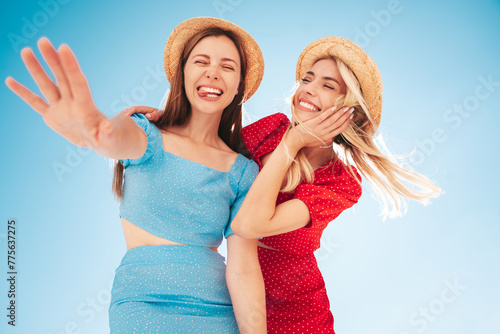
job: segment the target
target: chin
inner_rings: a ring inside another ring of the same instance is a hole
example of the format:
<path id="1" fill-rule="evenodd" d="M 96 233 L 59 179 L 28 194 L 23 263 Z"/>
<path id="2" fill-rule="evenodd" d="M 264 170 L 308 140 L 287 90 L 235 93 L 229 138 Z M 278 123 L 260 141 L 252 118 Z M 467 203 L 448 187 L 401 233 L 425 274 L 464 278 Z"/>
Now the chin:
<path id="1" fill-rule="evenodd" d="M 319 112 L 308 112 L 296 109 L 295 110 L 295 118 L 300 121 L 303 122 L 307 121 L 315 117 L 321 113 Z"/>

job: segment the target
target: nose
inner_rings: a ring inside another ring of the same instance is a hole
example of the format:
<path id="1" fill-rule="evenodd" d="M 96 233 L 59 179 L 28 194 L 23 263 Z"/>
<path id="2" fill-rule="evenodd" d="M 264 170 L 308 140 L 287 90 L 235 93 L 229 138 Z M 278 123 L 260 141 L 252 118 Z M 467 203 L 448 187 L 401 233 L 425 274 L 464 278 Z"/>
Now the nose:
<path id="1" fill-rule="evenodd" d="M 210 79 L 218 80 L 219 76 L 218 70 L 211 65 L 210 65 L 206 72 L 206 77 Z"/>
<path id="2" fill-rule="evenodd" d="M 304 92 L 309 95 L 312 96 L 316 96 L 316 90 L 314 85 L 312 82 L 307 85 L 304 86 Z"/>

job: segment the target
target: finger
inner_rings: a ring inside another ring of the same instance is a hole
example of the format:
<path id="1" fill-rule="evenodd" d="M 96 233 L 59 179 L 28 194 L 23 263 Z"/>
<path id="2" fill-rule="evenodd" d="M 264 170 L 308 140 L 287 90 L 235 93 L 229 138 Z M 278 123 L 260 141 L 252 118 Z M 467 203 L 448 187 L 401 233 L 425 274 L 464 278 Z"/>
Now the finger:
<path id="1" fill-rule="evenodd" d="M 326 119 L 328 119 L 334 113 L 335 109 L 335 107 L 331 107 L 333 108 L 329 108 L 323 112 L 316 116 L 306 121 L 302 122 L 302 125 L 307 129 L 315 129 L 318 131 L 325 128 L 325 126 L 329 126 L 329 123 L 324 123 Z"/>
<path id="2" fill-rule="evenodd" d="M 318 124 L 320 124 L 322 123 L 337 113 L 335 113 L 336 108 L 335 106 L 330 108 L 329 108 L 324 112 L 322 113 L 317 117 L 319 122 Z"/>
<path id="3" fill-rule="evenodd" d="M 153 108 L 148 107 L 144 106 L 133 106 L 122 111 L 121 114 L 132 116 L 132 115 L 137 113 L 146 114 L 146 116 L 148 116 L 147 114 L 152 112 Z"/>
<path id="4" fill-rule="evenodd" d="M 38 46 L 43 57 L 49 66 L 51 70 L 54 74 L 61 97 L 71 97 L 71 92 L 69 86 L 68 80 L 61 64 L 59 55 L 51 43 L 47 38 L 43 37 L 38 42 Z"/>
<path id="5" fill-rule="evenodd" d="M 336 123 L 332 125 L 329 132 L 335 136 L 341 133 L 345 130 L 352 120 L 353 116 L 352 112 L 346 112 Z"/>
<path id="6" fill-rule="evenodd" d="M 354 108 L 348 108 L 348 110 L 346 111 L 344 111 L 338 115 L 336 121 L 332 123 L 330 123 L 330 129 L 334 129 L 338 128 L 342 126 L 346 120 L 350 120 L 352 118 L 354 110 Z"/>
<path id="7" fill-rule="evenodd" d="M 5 82 L 9 89 L 10 89 L 17 95 L 22 99 L 36 111 L 42 115 L 49 107 L 47 103 L 39 96 L 33 93 L 33 92 L 10 77 L 8 77 Z"/>
<path id="8" fill-rule="evenodd" d="M 343 108 L 341 109 L 333 115 L 324 121 L 325 128 L 329 130 L 333 127 L 338 127 L 343 123 L 345 119 L 349 118 L 354 109 L 355 108 L 351 108 L 347 107 L 348 108 Z"/>
<path id="9" fill-rule="evenodd" d="M 160 117 L 160 112 L 158 109 L 146 106 L 133 106 L 122 111 L 121 114 L 122 114 L 130 116 L 136 113 L 140 113 L 145 115 L 149 120 L 153 121 L 157 121 Z"/>
<path id="10" fill-rule="evenodd" d="M 161 116 L 160 111 L 161 110 L 157 109 L 151 114 L 151 116 L 150 120 L 154 122 L 158 121 L 159 120 Z"/>
<path id="11" fill-rule="evenodd" d="M 24 48 L 21 52 L 21 57 L 25 65 L 39 89 L 45 98 L 50 102 L 57 101 L 60 97 L 59 91 L 57 87 L 52 80 L 47 74 L 36 57 L 33 52 L 30 48 Z"/>
<path id="12" fill-rule="evenodd" d="M 340 118 L 347 114 L 349 114 L 349 111 L 353 110 L 352 108 L 348 107 L 343 107 L 336 112 L 329 116 L 325 121 L 329 122 L 329 124 L 331 124 L 338 121 Z"/>
<path id="13" fill-rule="evenodd" d="M 134 107 L 125 109 L 119 113 L 122 115 L 132 116 L 134 113 L 133 108 Z"/>
<path id="14" fill-rule="evenodd" d="M 68 80 L 71 93 L 72 97 L 78 102 L 83 103 L 92 102 L 92 99 L 90 91 L 87 80 L 82 71 L 80 67 L 74 54 L 68 46 L 63 44 L 59 49 L 58 52 L 64 71 Z"/>

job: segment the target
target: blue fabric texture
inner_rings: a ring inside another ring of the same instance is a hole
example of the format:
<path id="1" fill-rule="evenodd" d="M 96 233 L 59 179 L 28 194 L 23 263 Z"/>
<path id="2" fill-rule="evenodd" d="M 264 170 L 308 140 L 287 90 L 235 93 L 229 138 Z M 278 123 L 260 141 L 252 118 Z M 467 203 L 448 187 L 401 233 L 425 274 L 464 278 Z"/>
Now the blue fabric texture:
<path id="1" fill-rule="evenodd" d="M 223 172 L 183 158 L 163 150 L 163 144 L 160 131 L 141 114 L 135 114 L 132 119 L 146 132 L 148 142 L 145 154 L 137 159 L 122 160 L 125 166 L 124 195 L 120 205 L 120 216 L 137 226 L 159 237 L 185 244 L 209 247 L 218 247 L 221 243 L 223 235 L 227 237 L 233 234 L 230 226 L 259 170 L 256 163 L 239 154 L 235 162 L 229 172 Z"/>
<path id="2" fill-rule="evenodd" d="M 225 278 L 225 266 L 223 256 L 212 250 L 201 246 L 160 245 L 158 246 L 143 246 L 130 249 L 125 255 L 116 271 L 112 291 L 112 297 L 109 310 L 110 333 L 130 334 L 165 333 L 239 333 Z"/>
<path id="3" fill-rule="evenodd" d="M 134 115 L 133 120 L 145 131 L 148 140 L 146 152 L 141 158 L 121 160 L 125 166 L 123 199 L 120 203 L 120 216 L 139 227 L 153 234 L 186 245 L 139 246 L 128 250 L 116 271 L 111 296 L 109 315 L 110 333 L 239 333 L 225 277 L 224 257 L 207 247 L 217 247 L 221 244 L 223 236 L 228 237 L 233 234 L 230 224 L 240 207 L 259 170 L 258 165 L 240 154 L 228 172 L 219 171 L 164 151 L 161 132 L 142 115 Z"/>

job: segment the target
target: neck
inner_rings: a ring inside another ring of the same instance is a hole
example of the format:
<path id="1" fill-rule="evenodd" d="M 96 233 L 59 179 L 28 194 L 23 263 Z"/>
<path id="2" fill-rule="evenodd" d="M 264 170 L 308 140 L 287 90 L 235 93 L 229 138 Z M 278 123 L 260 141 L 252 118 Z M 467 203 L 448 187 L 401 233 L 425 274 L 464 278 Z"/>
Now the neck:
<path id="1" fill-rule="evenodd" d="M 188 121 L 182 126 L 178 128 L 183 135 L 190 138 L 194 142 L 199 143 L 203 143 L 208 144 L 212 146 L 216 146 L 220 141 L 218 134 L 218 130 L 221 119 L 222 112 L 215 114 L 209 114 L 203 113 L 192 109 L 191 115 Z"/>
<path id="2" fill-rule="evenodd" d="M 332 159 L 334 155 L 332 147 L 326 148 L 310 147 L 306 147 L 302 149 L 307 159 L 311 164 L 316 166 L 320 166 L 324 164 Z"/>

